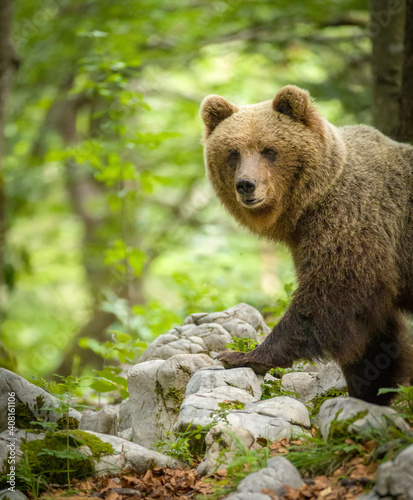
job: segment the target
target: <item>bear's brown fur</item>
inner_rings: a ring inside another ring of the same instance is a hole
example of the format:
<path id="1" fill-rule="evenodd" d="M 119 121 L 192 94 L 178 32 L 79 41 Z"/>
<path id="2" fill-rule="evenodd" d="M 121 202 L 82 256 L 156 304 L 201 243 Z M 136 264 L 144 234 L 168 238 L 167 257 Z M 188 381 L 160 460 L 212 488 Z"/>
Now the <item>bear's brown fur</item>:
<path id="1" fill-rule="evenodd" d="M 377 404 L 388 404 L 392 395 L 377 395 L 380 387 L 392 387 L 411 381 L 413 362 L 413 347 L 403 319 L 403 312 L 413 312 L 413 147 L 390 140 L 374 128 L 362 125 L 337 128 L 321 117 L 306 91 L 293 86 L 281 89 L 272 101 L 238 108 L 220 96 L 210 95 L 202 103 L 201 114 L 205 124 L 204 149 L 208 176 L 220 200 L 239 223 L 258 235 L 287 244 L 291 252 L 296 270 L 298 286 L 288 311 L 263 343 L 250 353 L 227 352 L 219 356 L 226 366 L 249 366 L 261 374 L 273 367 L 288 367 L 295 360 L 331 357 L 340 363 L 346 377 L 350 395 Z"/>

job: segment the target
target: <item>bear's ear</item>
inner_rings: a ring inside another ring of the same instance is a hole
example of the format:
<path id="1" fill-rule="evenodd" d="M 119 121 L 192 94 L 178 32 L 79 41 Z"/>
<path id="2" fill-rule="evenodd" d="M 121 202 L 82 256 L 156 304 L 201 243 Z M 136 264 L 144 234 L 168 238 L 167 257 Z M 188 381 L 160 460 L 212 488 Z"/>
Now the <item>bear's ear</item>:
<path id="1" fill-rule="evenodd" d="M 223 97 L 216 95 L 208 95 L 202 102 L 200 112 L 205 125 L 207 138 L 217 126 L 220 123 L 234 113 L 238 111 L 237 107 L 229 102 Z"/>
<path id="2" fill-rule="evenodd" d="M 311 102 L 310 94 L 305 90 L 293 85 L 288 85 L 280 90 L 273 99 L 273 109 L 278 112 L 285 115 L 310 127 L 321 121 L 315 106 Z"/>

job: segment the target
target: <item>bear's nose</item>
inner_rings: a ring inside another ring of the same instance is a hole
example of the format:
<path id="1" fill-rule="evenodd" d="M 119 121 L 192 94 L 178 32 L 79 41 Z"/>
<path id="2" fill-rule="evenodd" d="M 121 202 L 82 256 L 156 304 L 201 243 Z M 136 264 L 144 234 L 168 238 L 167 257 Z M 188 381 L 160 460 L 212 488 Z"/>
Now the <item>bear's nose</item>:
<path id="1" fill-rule="evenodd" d="M 247 179 L 239 179 L 236 183 L 236 189 L 238 193 L 242 195 L 245 194 L 250 194 L 254 192 L 255 190 L 256 184 L 253 182 Z"/>

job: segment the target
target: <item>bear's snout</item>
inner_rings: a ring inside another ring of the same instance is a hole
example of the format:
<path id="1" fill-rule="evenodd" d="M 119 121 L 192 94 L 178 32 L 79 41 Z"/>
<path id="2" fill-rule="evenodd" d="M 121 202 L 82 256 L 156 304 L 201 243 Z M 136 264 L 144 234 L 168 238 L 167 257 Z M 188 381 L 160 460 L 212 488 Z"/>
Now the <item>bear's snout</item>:
<path id="1" fill-rule="evenodd" d="M 251 194 L 254 192 L 256 187 L 256 183 L 248 179 L 240 179 L 236 181 L 236 189 L 239 194 L 243 195 L 247 194 Z"/>

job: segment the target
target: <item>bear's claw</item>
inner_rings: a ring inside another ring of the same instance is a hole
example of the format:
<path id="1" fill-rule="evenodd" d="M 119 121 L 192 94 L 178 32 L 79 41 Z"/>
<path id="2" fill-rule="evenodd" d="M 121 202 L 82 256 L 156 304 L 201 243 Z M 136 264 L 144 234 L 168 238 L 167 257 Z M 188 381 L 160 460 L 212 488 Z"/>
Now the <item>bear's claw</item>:
<path id="1" fill-rule="evenodd" d="M 253 360 L 249 355 L 249 353 L 233 352 L 224 352 L 219 354 L 216 359 L 223 363 L 225 368 L 246 367 L 252 368 L 256 374 L 260 375 L 264 375 L 271 369 L 275 367 L 274 365 L 269 365 Z"/>

